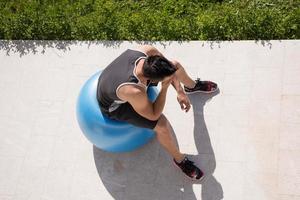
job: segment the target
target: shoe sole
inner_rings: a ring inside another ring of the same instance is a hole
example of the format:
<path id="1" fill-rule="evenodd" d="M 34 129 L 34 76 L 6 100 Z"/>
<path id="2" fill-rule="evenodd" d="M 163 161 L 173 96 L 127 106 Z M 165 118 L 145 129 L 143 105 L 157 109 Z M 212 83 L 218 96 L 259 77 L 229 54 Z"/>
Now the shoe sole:
<path id="1" fill-rule="evenodd" d="M 177 164 L 176 166 L 176 164 L 173 160 L 173 165 L 177 168 L 181 170 L 181 171 L 184 175 L 184 176 L 193 181 L 202 181 L 203 180 L 205 176 L 203 172 L 202 171 L 203 175 L 200 179 L 194 179 L 185 174 L 182 170 Z"/>
<path id="2" fill-rule="evenodd" d="M 216 92 L 218 89 L 217 87 L 215 90 L 206 92 L 207 91 L 196 90 L 198 91 L 189 92 L 185 91 L 186 94 L 188 94 L 201 93 L 208 94 Z"/>

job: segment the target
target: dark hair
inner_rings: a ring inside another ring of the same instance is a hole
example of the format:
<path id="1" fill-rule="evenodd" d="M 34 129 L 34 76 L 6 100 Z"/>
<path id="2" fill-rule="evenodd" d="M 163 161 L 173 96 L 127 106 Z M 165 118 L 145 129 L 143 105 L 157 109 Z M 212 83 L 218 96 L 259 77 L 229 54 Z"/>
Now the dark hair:
<path id="1" fill-rule="evenodd" d="M 152 80 L 161 80 L 168 76 L 169 76 L 175 73 L 177 69 L 176 68 L 176 67 L 165 58 L 161 56 L 156 55 L 154 56 L 150 56 L 146 58 L 142 68 L 143 70 L 143 75 L 146 77 L 151 79 Z"/>

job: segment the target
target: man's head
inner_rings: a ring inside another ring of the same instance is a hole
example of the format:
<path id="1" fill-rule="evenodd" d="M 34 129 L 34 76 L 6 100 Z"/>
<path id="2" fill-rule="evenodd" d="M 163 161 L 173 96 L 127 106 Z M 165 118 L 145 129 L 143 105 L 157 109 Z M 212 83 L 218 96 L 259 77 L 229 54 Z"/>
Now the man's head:
<path id="1" fill-rule="evenodd" d="M 169 76 L 174 74 L 176 71 L 177 70 L 175 66 L 166 59 L 163 57 L 156 55 L 155 56 L 151 56 L 147 57 L 143 65 L 143 75 L 151 80 L 156 82 L 161 81 L 165 78 Z"/>

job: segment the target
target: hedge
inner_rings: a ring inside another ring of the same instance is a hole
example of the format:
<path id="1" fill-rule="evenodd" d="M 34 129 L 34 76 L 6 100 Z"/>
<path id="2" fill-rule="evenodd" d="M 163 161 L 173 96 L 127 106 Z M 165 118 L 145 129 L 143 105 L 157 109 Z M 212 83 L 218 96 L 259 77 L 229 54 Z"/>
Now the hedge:
<path id="1" fill-rule="evenodd" d="M 177 40 L 181 41 L 186 40 L 247 40 L 296 39 L 300 39 L 300 0 L 195 0 L 83 0 L 79 1 L 73 0 L 0 0 L 0 39 L 11 40 L 21 39 L 26 40 L 143 40 L 150 41 Z"/>

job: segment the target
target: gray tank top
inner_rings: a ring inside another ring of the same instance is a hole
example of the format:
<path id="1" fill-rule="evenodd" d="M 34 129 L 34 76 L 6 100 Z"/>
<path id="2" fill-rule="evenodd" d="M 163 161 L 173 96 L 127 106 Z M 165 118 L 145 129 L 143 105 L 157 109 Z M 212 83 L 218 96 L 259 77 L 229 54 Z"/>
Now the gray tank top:
<path id="1" fill-rule="evenodd" d="M 148 56 L 140 51 L 128 49 L 119 56 L 103 70 L 98 80 L 97 91 L 97 99 L 102 111 L 107 112 L 112 112 L 118 108 L 121 104 L 126 103 L 120 99 L 117 95 L 116 91 L 122 86 L 128 84 L 132 84 L 141 86 L 147 88 L 149 84 L 145 85 L 141 83 L 135 74 L 135 68 L 139 60 Z"/>

